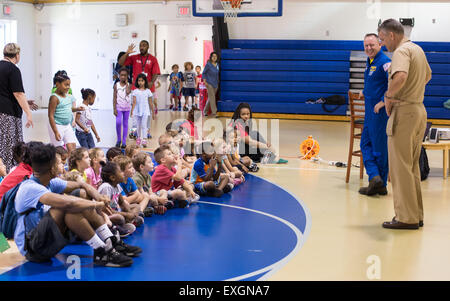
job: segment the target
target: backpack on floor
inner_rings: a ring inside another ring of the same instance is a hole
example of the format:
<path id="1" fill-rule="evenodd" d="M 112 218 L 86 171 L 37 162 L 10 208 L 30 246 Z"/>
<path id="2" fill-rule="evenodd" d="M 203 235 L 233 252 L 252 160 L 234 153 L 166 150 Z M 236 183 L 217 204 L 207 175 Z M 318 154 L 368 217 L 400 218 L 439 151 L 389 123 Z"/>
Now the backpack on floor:
<path id="1" fill-rule="evenodd" d="M 25 212 L 21 214 L 16 211 L 15 206 L 15 198 L 18 190 L 23 182 L 22 181 L 5 193 L 2 198 L 0 209 L 0 233 L 1 231 L 8 240 L 14 238 L 14 233 L 16 228 L 18 217 L 23 214 L 26 214 L 34 210 L 34 208 Z M 28 179 L 28 176 L 24 176 L 24 180 Z"/>
<path id="2" fill-rule="evenodd" d="M 332 95 L 324 98 L 323 98 L 325 101 L 322 105 L 323 110 L 326 112 L 331 113 L 337 110 L 340 106 L 345 104 L 346 102 L 346 98 L 340 95 Z M 330 109 L 326 107 L 328 105 L 335 105 L 337 106 L 331 109 Z"/>
<path id="3" fill-rule="evenodd" d="M 426 180 L 428 176 L 430 171 L 427 154 L 424 147 L 422 147 L 419 159 L 419 166 L 420 170 L 421 180 L 422 181 Z"/>

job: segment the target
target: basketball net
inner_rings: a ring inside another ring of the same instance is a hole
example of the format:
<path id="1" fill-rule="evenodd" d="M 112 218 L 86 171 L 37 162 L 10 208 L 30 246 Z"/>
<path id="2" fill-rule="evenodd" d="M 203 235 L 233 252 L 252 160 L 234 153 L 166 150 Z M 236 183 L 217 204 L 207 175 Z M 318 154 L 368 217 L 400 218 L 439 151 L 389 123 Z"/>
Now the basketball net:
<path id="1" fill-rule="evenodd" d="M 221 3 L 223 7 L 224 11 L 224 22 L 227 23 L 232 23 L 236 21 L 237 19 L 238 13 L 240 9 L 242 0 L 221 0 Z"/>

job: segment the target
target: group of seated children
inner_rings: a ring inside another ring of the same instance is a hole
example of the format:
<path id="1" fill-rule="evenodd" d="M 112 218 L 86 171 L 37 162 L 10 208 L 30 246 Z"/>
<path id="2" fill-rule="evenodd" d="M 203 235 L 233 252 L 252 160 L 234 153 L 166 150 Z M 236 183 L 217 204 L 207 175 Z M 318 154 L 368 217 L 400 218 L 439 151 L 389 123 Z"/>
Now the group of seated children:
<path id="1" fill-rule="evenodd" d="M 201 195 L 219 197 L 245 181 L 244 175 L 256 166 L 248 157 L 241 158 L 236 150 L 237 140 L 236 130 L 230 139 L 223 138 L 206 141 L 199 140 L 189 129 L 189 125 L 176 127 L 170 123 L 165 133 L 158 138 L 159 146 L 154 152 L 154 162 L 151 156 L 134 144 L 127 145 L 124 155 L 119 147 L 112 147 L 106 153 L 100 148 L 89 149 L 81 147 L 74 150 L 69 154 L 64 147 L 57 147 L 39 142 L 22 143 L 15 148 L 15 156 L 19 165 L 8 174 L 0 185 L 0 198 L 14 187 L 20 184 L 15 197 L 15 208 L 19 215 L 14 237 L 19 250 L 28 260 L 36 262 L 48 261 L 66 245 L 75 241 L 74 238 L 84 241 L 94 249 L 94 264 L 104 266 L 119 267 L 130 266 L 134 261 L 130 258 L 138 255 L 142 250 L 138 247 L 125 244 L 122 239 L 144 224 L 144 218 L 156 214 L 161 215 L 171 208 L 185 208 L 198 201 Z M 4 175 L 0 163 L 0 176 Z"/>

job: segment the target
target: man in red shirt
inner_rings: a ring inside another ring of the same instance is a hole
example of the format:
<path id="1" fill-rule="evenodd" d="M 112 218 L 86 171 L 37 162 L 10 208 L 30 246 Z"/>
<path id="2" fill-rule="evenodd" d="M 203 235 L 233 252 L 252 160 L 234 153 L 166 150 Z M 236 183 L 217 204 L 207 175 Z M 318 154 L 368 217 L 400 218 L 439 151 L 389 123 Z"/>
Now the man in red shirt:
<path id="1" fill-rule="evenodd" d="M 155 57 L 148 53 L 149 45 L 148 41 L 142 40 L 139 45 L 140 54 L 130 55 L 131 53 L 135 52 L 135 44 L 130 44 L 125 54 L 120 57 L 118 64 L 122 66 L 127 66 L 132 65 L 133 69 L 133 81 L 132 90 L 136 89 L 135 84 L 138 74 L 144 73 L 147 77 L 149 87 L 152 93 L 155 93 L 155 88 L 154 83 L 160 74 L 160 70 L 158 62 Z"/>

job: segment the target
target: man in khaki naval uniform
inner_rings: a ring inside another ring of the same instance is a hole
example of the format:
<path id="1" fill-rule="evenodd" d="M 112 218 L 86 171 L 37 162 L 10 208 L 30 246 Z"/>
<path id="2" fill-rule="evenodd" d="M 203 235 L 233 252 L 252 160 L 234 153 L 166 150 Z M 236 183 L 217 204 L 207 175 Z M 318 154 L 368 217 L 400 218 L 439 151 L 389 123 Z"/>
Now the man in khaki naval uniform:
<path id="1" fill-rule="evenodd" d="M 404 36 L 404 31 L 402 25 L 394 19 L 390 19 L 383 22 L 378 29 L 380 40 L 393 55 L 391 65 L 389 69 L 388 89 L 385 95 L 385 106 L 389 118 L 386 130 L 388 137 L 388 145 L 389 167 L 393 191 L 395 216 L 391 221 L 383 223 L 383 228 L 398 229 L 419 229 L 423 224 L 423 208 L 420 181 L 419 159 L 422 141 L 426 126 L 427 114 L 423 103 L 425 86 L 431 78 L 431 70 L 423 50 Z"/>

